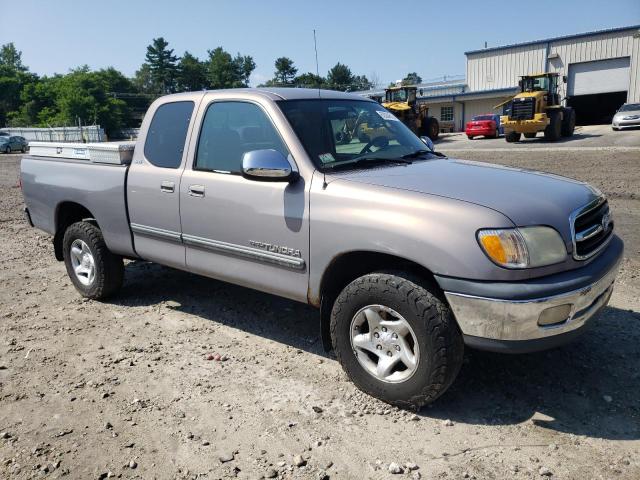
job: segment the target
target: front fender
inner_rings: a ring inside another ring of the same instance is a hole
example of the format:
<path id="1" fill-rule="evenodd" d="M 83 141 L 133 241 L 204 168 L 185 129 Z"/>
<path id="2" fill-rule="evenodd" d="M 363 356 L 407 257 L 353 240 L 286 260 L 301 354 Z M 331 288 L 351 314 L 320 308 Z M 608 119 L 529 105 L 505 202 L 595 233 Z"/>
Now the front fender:
<path id="1" fill-rule="evenodd" d="M 310 256 L 309 301 L 316 304 L 321 297 L 321 278 L 333 259 L 345 253 L 356 251 L 378 252 L 399 257 L 418 264 L 435 274 L 472 279 L 511 280 L 519 276 L 526 278 L 530 272 L 516 272 L 498 267 L 483 254 L 476 240 L 476 231 L 481 228 L 509 228 L 515 226 L 506 216 L 492 209 L 467 202 L 438 196 L 354 182 L 338 178 L 329 180 L 325 185 L 321 173 L 316 172 L 317 177 L 312 183 L 310 197 Z"/>

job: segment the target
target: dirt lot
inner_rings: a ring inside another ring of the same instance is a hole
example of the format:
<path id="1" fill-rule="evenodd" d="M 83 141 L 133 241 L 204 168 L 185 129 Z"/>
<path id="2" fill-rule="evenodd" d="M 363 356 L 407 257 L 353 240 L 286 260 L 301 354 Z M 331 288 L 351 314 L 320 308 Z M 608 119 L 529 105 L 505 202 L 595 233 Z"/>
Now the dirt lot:
<path id="1" fill-rule="evenodd" d="M 21 217 L 21 196 L 16 184 L 19 156 L 0 156 L 0 478 L 209 478 L 329 478 L 518 479 L 639 479 L 640 470 L 640 130 L 626 145 L 575 150 L 581 139 L 552 147 L 541 143 L 540 152 L 503 147 L 504 140 L 484 141 L 449 136 L 439 147 L 457 156 L 555 172 L 591 182 L 610 196 L 619 232 L 626 241 L 626 256 L 611 304 L 582 339 L 559 350 L 515 357 L 468 351 L 459 379 L 440 401 L 416 414 L 391 408 L 358 392 L 347 380 L 334 358 L 323 352 L 318 338 L 316 314 L 311 308 L 261 293 L 142 262 L 128 263 L 124 291 L 107 304 L 82 300 L 72 287 L 62 263 L 54 261 L 49 237 L 26 226 Z M 403 474 L 388 473 L 391 461 L 403 467 Z M 208 354 L 221 353 L 227 361 L 206 360 Z"/>

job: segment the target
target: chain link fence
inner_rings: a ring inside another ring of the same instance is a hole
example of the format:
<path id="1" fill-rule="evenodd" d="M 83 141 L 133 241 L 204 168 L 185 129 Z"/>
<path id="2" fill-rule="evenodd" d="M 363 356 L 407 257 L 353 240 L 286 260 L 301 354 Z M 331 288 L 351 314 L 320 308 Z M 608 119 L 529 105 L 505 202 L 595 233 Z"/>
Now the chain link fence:
<path id="1" fill-rule="evenodd" d="M 95 142 L 102 142 L 106 141 L 105 130 L 98 125 L 90 125 L 92 126 L 72 127 L 34 128 L 0 128 L 0 132 L 4 133 L 11 136 L 22 136 L 28 141 L 59 142 L 80 142 L 84 143 Z"/>

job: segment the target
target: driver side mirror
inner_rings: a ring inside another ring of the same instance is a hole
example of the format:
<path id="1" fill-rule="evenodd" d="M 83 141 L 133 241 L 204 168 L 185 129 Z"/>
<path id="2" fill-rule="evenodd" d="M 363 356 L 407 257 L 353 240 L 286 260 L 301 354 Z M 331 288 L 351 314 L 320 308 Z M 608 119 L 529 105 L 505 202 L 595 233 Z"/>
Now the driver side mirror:
<path id="1" fill-rule="evenodd" d="M 429 137 L 425 136 L 421 136 L 420 139 L 426 146 L 427 148 L 430 152 L 434 152 L 435 150 L 435 146 L 433 142 Z"/>
<path id="2" fill-rule="evenodd" d="M 264 149 L 251 151 L 244 153 L 242 160 L 242 176 L 250 180 L 280 182 L 294 182 L 298 177 L 298 172 L 293 171 L 291 165 L 286 157 L 281 152 L 271 149 Z"/>

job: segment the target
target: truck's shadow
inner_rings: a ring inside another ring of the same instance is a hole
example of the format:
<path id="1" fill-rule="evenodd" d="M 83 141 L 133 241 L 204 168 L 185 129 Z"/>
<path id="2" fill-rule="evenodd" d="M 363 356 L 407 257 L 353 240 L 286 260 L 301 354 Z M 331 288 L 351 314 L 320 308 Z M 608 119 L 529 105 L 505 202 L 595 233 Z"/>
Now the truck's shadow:
<path id="1" fill-rule="evenodd" d="M 448 392 L 434 404 L 421 410 L 420 415 L 479 425 L 526 425 L 531 422 L 548 429 L 595 438 L 632 440 L 640 438 L 640 313 L 608 307 L 588 333 L 573 344 L 551 351 L 517 356 L 494 354 L 467 350 L 463 367 L 457 380 Z M 317 310 L 302 304 L 252 290 L 143 262 L 131 262 L 126 269 L 126 286 L 112 302 L 128 306 L 152 305 L 170 300 L 176 304 L 170 308 L 217 322 L 325 357 L 318 335 Z"/>

